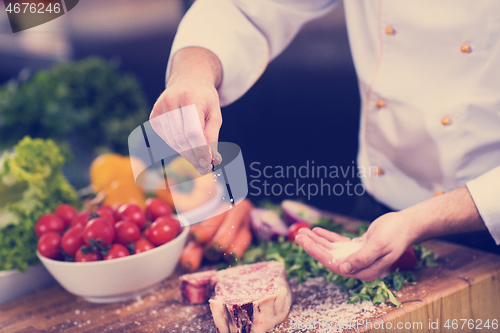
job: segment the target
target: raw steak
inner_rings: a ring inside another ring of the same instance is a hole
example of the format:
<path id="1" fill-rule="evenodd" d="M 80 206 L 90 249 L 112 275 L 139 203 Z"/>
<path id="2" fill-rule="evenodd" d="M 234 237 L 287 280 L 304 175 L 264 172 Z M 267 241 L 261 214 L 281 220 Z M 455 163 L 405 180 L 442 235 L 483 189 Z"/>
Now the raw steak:
<path id="1" fill-rule="evenodd" d="M 283 321 L 289 312 L 292 300 L 292 295 L 288 284 L 286 272 L 283 263 L 271 261 L 229 268 L 218 272 L 212 279 L 215 284 L 214 296 L 209 301 L 216 328 L 219 333 L 264 333 Z"/>
<path id="2" fill-rule="evenodd" d="M 211 279 L 216 275 L 216 271 L 214 270 L 184 275 L 180 277 L 181 283 L 180 288 L 183 302 L 190 304 L 199 304 L 206 303 L 212 294 L 214 286 Z"/>

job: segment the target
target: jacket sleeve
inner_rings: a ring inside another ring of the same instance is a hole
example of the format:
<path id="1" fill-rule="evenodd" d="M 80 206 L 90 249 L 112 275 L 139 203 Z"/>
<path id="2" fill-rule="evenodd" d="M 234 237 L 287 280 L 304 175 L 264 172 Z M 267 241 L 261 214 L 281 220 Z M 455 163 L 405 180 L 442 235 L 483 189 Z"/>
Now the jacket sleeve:
<path id="1" fill-rule="evenodd" d="M 238 99 L 253 85 L 263 72 L 270 60 L 277 56 L 290 42 L 304 24 L 309 21 L 325 14 L 334 7 L 337 0 L 196 0 L 184 17 L 181 22 L 174 40 L 167 69 L 167 79 L 169 75 L 172 56 L 179 50 L 186 47 L 195 46 L 202 47 L 211 51 L 219 58 L 222 66 L 223 76 L 219 91 L 221 107 L 227 105 Z"/>
<path id="2" fill-rule="evenodd" d="M 468 182 L 467 187 L 472 197 L 480 215 L 497 245 L 500 245 L 500 166 L 499 166 L 480 176 Z"/>

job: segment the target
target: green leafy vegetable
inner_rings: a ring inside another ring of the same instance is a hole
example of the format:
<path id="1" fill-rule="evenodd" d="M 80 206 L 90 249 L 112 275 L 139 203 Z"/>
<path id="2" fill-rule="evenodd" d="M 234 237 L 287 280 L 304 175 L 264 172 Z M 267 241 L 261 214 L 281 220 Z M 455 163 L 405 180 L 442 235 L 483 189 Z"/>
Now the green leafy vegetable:
<path id="1" fill-rule="evenodd" d="M 0 161 L 0 197 L 3 198 L 0 208 L 0 270 L 15 269 L 25 271 L 29 265 L 37 263 L 36 250 L 37 241 L 34 229 L 37 219 L 43 214 L 53 211 L 60 203 L 64 202 L 79 206 L 79 200 L 75 191 L 67 181 L 61 171 L 64 159 L 58 147 L 52 140 L 34 139 L 25 136 L 15 147 L 12 153 L 5 152 Z"/>
<path id="2" fill-rule="evenodd" d="M 376 304 L 386 302 L 387 298 L 391 304 L 398 306 L 401 304 L 395 297 L 390 288 L 399 291 L 406 283 L 415 284 L 418 279 L 413 272 L 391 272 L 384 278 L 369 282 L 363 281 L 358 279 L 346 277 L 333 273 L 306 253 L 301 246 L 293 242 L 287 241 L 284 237 L 280 237 L 277 241 L 270 241 L 251 246 L 246 252 L 239 264 L 245 264 L 271 260 L 283 262 L 289 277 L 297 277 L 299 283 L 303 282 L 310 277 L 324 276 L 327 282 L 337 284 L 343 291 L 349 291 L 349 296 L 348 303 L 355 303 L 365 300 L 371 301 Z M 341 224 L 335 223 L 330 219 L 323 217 L 315 223 L 315 226 L 320 226 L 324 228 L 352 238 L 361 236 L 367 230 L 367 226 L 360 226 L 357 233 L 349 233 L 344 230 Z M 433 252 L 419 245 L 415 249 L 421 267 L 432 267 L 435 263 L 436 258 Z"/>
<path id="3" fill-rule="evenodd" d="M 0 148 L 10 148 L 27 133 L 35 137 L 50 138 L 60 142 L 68 140 L 73 141 L 84 137 L 86 149 L 104 146 L 113 151 L 124 154 L 128 152 L 128 135 L 139 124 L 146 120 L 149 113 L 146 100 L 136 79 L 129 75 L 124 75 L 118 72 L 116 63 L 96 58 L 89 58 L 82 61 L 59 64 L 47 71 L 40 71 L 24 82 L 12 81 L 0 87 Z"/>

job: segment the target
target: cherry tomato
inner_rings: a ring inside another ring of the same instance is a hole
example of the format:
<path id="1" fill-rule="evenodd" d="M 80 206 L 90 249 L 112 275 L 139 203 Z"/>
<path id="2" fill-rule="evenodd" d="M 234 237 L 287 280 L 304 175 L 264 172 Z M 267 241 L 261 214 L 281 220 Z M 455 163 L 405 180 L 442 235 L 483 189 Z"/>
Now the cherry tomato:
<path id="1" fill-rule="evenodd" d="M 175 225 L 172 224 L 171 220 L 163 217 L 156 220 L 151 226 L 148 234 L 148 238 L 151 243 L 157 246 L 164 244 L 170 241 L 176 237 L 177 233 Z"/>
<path id="2" fill-rule="evenodd" d="M 62 204 L 58 206 L 54 212 L 54 214 L 60 217 L 63 221 L 66 227 L 69 227 L 73 218 L 78 214 L 77 210 L 71 205 L 67 204 Z"/>
<path id="3" fill-rule="evenodd" d="M 125 220 L 118 222 L 115 226 L 115 243 L 121 244 L 123 245 L 127 245 L 136 241 L 140 238 L 140 231 L 137 225 L 130 221 Z"/>
<path id="4" fill-rule="evenodd" d="M 45 233 L 52 231 L 58 233 L 62 233 L 65 229 L 65 225 L 63 221 L 59 216 L 52 214 L 45 214 L 40 217 L 37 222 L 35 226 L 35 232 L 38 237 L 41 237 Z"/>
<path id="5" fill-rule="evenodd" d="M 83 239 L 86 245 L 92 246 L 91 240 L 98 242 L 103 246 L 110 245 L 113 241 L 115 235 L 114 228 L 108 221 L 102 218 L 94 218 L 88 222 L 83 231 Z"/>
<path id="6" fill-rule="evenodd" d="M 109 222 L 113 225 L 113 227 L 116 222 L 112 208 L 110 206 L 102 206 L 94 210 L 97 215 L 102 218 L 108 221 Z"/>
<path id="7" fill-rule="evenodd" d="M 83 246 L 76 252 L 75 257 L 75 262 L 89 262 L 102 260 L 102 257 L 100 253 L 91 251 L 89 252 L 84 251 L 85 253 L 82 252 L 82 249 L 85 249 L 85 246 Z"/>
<path id="8" fill-rule="evenodd" d="M 172 213 L 170 206 L 160 199 L 156 198 L 150 198 L 145 201 L 146 207 L 146 212 L 149 217 L 150 217 L 151 221 L 155 221 L 158 218 L 164 216 L 170 216 Z"/>
<path id="9" fill-rule="evenodd" d="M 413 246 L 410 246 L 390 267 L 390 271 L 394 271 L 399 268 L 400 271 L 409 271 L 413 269 L 417 264 L 418 260 L 416 254 L 415 254 Z"/>
<path id="10" fill-rule="evenodd" d="M 99 211 L 103 211 L 107 212 L 114 217 L 115 212 L 116 212 L 114 208 L 109 205 L 104 204 L 97 208 Z"/>
<path id="11" fill-rule="evenodd" d="M 140 239 L 136 241 L 135 246 L 134 254 L 136 254 L 144 252 L 152 249 L 156 247 L 150 242 L 147 239 L 141 238 Z"/>
<path id="12" fill-rule="evenodd" d="M 165 221 L 161 223 L 166 223 L 168 224 L 174 229 L 176 236 L 181 233 L 181 228 L 180 224 L 178 220 L 171 216 L 163 216 L 165 217 L 161 217 L 155 220 L 155 222 L 160 221 Z"/>
<path id="13" fill-rule="evenodd" d="M 129 256 L 130 254 L 129 250 L 124 246 L 120 244 L 113 244 L 109 250 L 107 255 L 105 257 L 104 255 L 104 260 L 108 260 L 113 259 Z"/>
<path id="14" fill-rule="evenodd" d="M 78 227 L 84 228 L 88 222 L 90 218 L 91 214 L 91 212 L 86 211 L 78 213 L 72 220 L 71 223 L 71 227 L 80 226 Z"/>
<path id="15" fill-rule="evenodd" d="M 83 236 L 83 228 L 76 226 L 78 227 L 73 227 L 67 230 L 62 237 L 61 242 L 62 249 L 66 252 L 65 253 L 71 256 L 75 256 L 75 254 L 82 245 L 84 245 Z"/>
<path id="16" fill-rule="evenodd" d="M 117 213 L 119 220 L 128 220 L 133 222 L 136 223 L 140 230 L 141 229 L 142 229 L 146 223 L 146 216 L 143 210 L 138 206 L 134 204 L 125 204 L 120 206 Z"/>
<path id="17" fill-rule="evenodd" d="M 45 257 L 52 259 L 61 259 L 60 245 L 61 247 L 61 237 L 58 233 L 53 231 L 50 231 L 43 234 L 40 238 L 37 245 L 37 249 L 40 254 Z"/>
<path id="18" fill-rule="evenodd" d="M 288 230 L 287 236 L 290 241 L 294 241 L 297 235 L 299 230 L 303 228 L 310 228 L 310 226 L 307 222 L 299 221 L 291 225 Z"/>

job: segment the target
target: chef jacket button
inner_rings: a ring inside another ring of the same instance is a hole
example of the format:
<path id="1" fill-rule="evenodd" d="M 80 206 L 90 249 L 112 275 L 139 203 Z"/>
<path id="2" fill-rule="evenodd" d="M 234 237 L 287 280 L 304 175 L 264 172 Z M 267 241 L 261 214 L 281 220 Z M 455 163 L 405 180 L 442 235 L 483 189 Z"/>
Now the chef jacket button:
<path id="1" fill-rule="evenodd" d="M 470 53 L 471 51 L 471 47 L 469 45 L 465 44 L 463 44 L 460 48 L 461 52 L 464 53 Z"/>
<path id="2" fill-rule="evenodd" d="M 451 121 L 449 117 L 444 117 L 441 119 L 441 123 L 446 126 L 447 124 L 448 126 L 451 122 Z"/>
<path id="3" fill-rule="evenodd" d="M 395 34 L 395 30 L 391 27 L 390 26 L 385 29 L 385 33 L 388 35 L 393 35 Z"/>
<path id="4" fill-rule="evenodd" d="M 385 104 L 384 100 L 380 99 L 376 102 L 376 107 L 379 108 L 379 109 L 384 107 L 385 105 Z"/>
<path id="5" fill-rule="evenodd" d="M 437 196 L 442 195 L 444 192 L 442 190 L 438 190 L 436 191 L 435 191 L 434 195 Z"/>
<path id="6" fill-rule="evenodd" d="M 382 168 L 378 167 L 376 167 L 375 172 L 376 175 L 379 176 L 383 175 L 384 174 L 384 170 Z"/>

